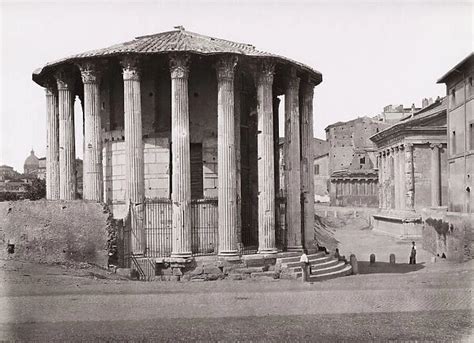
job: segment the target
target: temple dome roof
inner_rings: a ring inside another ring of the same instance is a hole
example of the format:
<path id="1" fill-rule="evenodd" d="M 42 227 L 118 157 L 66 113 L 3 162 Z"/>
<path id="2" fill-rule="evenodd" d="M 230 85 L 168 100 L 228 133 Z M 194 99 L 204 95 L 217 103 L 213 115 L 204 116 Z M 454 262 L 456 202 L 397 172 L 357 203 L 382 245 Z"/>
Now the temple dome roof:
<path id="1" fill-rule="evenodd" d="M 317 85 L 322 81 L 322 77 L 321 73 L 304 64 L 282 56 L 257 50 L 254 46 L 244 43 L 238 43 L 223 39 L 211 37 L 188 31 L 179 25 L 175 30 L 149 35 L 136 37 L 134 40 L 118 44 L 105 48 L 93 50 L 77 54 L 51 62 L 33 72 L 33 80 L 43 86 L 43 79 L 48 70 L 61 64 L 72 63 L 87 59 L 95 59 L 115 56 L 132 55 L 144 55 L 163 54 L 177 52 L 187 52 L 200 55 L 208 55 L 229 54 L 242 55 L 255 58 L 270 58 L 274 59 L 278 62 L 292 64 L 299 69 L 308 73 Z"/>
<path id="2" fill-rule="evenodd" d="M 25 159 L 24 166 L 33 167 L 38 167 L 39 165 L 39 161 L 38 157 L 35 156 L 34 150 L 31 150 L 30 155 Z"/>

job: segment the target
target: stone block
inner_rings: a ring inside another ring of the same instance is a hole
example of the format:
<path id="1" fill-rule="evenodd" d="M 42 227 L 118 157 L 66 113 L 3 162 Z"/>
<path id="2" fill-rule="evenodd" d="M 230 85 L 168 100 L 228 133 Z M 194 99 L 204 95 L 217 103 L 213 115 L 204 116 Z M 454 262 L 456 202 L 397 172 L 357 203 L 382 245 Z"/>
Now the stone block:
<path id="1" fill-rule="evenodd" d="M 172 268 L 172 274 L 175 276 L 182 276 L 183 274 L 181 268 Z"/>
<path id="2" fill-rule="evenodd" d="M 203 268 L 203 273 L 206 274 L 222 274 L 223 271 L 219 268 L 213 265 L 204 265 Z"/>
<path id="3" fill-rule="evenodd" d="M 116 270 L 116 274 L 129 278 L 131 277 L 131 269 L 129 268 L 117 268 Z"/>
<path id="4" fill-rule="evenodd" d="M 356 275 L 357 273 L 358 275 L 358 262 L 355 255 L 353 254 L 351 254 L 350 257 L 350 262 L 352 269 L 352 274 Z"/>
<path id="5" fill-rule="evenodd" d="M 250 274 L 252 279 L 278 279 L 279 277 L 280 276 L 276 273 L 272 271 L 268 271 L 264 272 L 258 272 L 252 273 Z"/>
<path id="6" fill-rule="evenodd" d="M 246 258 L 245 257 L 245 262 L 247 267 L 258 267 L 265 266 L 265 260 L 263 256 L 254 256 Z"/>
<path id="7" fill-rule="evenodd" d="M 243 276 L 240 274 L 229 274 L 228 277 L 231 280 L 243 280 Z"/>
<path id="8" fill-rule="evenodd" d="M 267 271 L 267 267 L 249 267 L 245 268 L 238 268 L 233 270 L 233 273 L 242 274 L 248 274 Z"/>
<path id="9" fill-rule="evenodd" d="M 376 258 L 375 254 L 371 254 L 370 257 L 370 264 L 375 264 L 376 260 Z"/>
<path id="10" fill-rule="evenodd" d="M 396 259 L 395 254 L 391 253 L 393 254 L 390 254 L 389 258 L 389 262 L 390 264 L 394 264 L 396 263 Z"/>

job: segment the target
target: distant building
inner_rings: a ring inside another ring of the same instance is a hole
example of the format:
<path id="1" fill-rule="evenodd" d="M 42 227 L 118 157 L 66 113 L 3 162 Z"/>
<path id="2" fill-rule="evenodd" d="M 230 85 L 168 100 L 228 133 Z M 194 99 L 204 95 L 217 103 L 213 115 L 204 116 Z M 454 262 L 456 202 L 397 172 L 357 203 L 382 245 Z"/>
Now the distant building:
<path id="1" fill-rule="evenodd" d="M 329 143 L 323 139 L 314 138 L 313 143 L 314 167 L 314 187 L 315 201 L 323 203 L 329 202 Z"/>
<path id="2" fill-rule="evenodd" d="M 15 171 L 13 167 L 7 165 L 3 165 L 1 166 L 0 167 L 0 180 L 2 180 L 14 178 L 18 176 L 19 174 L 19 173 Z"/>
<path id="3" fill-rule="evenodd" d="M 411 116 L 417 111 L 418 111 L 422 108 L 417 108 L 413 103 L 411 107 L 407 108 L 402 105 L 388 105 L 384 107 L 383 112 L 378 115 L 374 117 L 374 119 L 385 123 L 393 124 L 401 120 Z M 427 99 L 423 99 L 423 104 L 427 106 L 430 100 Z"/>
<path id="4" fill-rule="evenodd" d="M 31 150 L 30 154 L 26 159 L 24 163 L 24 172 L 23 172 L 25 175 L 36 174 L 39 168 L 39 160 L 37 156 L 35 155 L 34 150 Z"/>
<path id="5" fill-rule="evenodd" d="M 375 171 L 376 159 L 376 145 L 368 138 L 389 126 L 389 124 L 367 117 L 361 117 L 347 122 L 340 122 L 330 125 L 326 128 L 326 135 L 329 146 L 329 164 L 330 186 L 329 188 L 331 205 L 338 206 L 349 206 L 378 207 L 377 176 L 377 172 Z"/>
<path id="6" fill-rule="evenodd" d="M 447 88 L 447 99 L 448 151 L 448 210 L 455 212 L 474 213 L 474 110 L 474 87 L 473 83 L 474 69 L 474 53 L 472 53 L 459 63 L 438 80 L 438 83 L 445 83 Z"/>

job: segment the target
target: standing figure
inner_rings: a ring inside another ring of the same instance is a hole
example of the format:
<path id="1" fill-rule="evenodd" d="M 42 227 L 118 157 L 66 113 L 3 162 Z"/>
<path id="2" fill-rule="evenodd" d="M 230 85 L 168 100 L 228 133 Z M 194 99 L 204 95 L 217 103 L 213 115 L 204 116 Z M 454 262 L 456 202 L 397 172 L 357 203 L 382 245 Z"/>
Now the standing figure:
<path id="1" fill-rule="evenodd" d="M 308 257 L 305 253 L 303 253 L 300 258 L 300 261 L 303 273 L 303 282 L 304 282 L 308 281 L 310 273 L 311 273 L 310 268 L 310 263 Z"/>
<path id="2" fill-rule="evenodd" d="M 408 263 L 412 264 L 416 264 L 416 245 L 414 241 L 413 240 L 412 245 L 410 257 L 410 262 Z"/>

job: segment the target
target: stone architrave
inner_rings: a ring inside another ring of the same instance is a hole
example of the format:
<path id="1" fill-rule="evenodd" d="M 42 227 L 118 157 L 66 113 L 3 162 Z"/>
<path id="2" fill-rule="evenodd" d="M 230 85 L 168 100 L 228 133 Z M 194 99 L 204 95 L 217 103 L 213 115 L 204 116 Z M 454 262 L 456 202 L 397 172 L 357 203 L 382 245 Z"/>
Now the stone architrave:
<path id="1" fill-rule="evenodd" d="M 132 229 L 131 246 L 133 254 L 145 254 L 146 240 L 144 226 L 144 155 L 142 133 L 141 89 L 139 63 L 138 58 L 130 56 L 123 58 L 121 62 L 124 86 L 124 118 L 125 152 L 126 184 L 126 200 L 130 207 L 130 212 L 132 224 Z"/>
<path id="2" fill-rule="evenodd" d="M 256 77 L 257 91 L 257 140 L 258 162 L 258 239 L 259 245 L 258 252 L 262 254 L 277 253 L 275 235 L 275 191 L 274 168 L 273 107 L 273 96 L 272 89 L 275 64 L 268 60 L 263 60 L 259 66 Z"/>
<path id="3" fill-rule="evenodd" d="M 409 143 L 405 145 L 405 183 L 406 195 L 405 202 L 407 210 L 414 210 L 414 177 L 413 154 L 413 143 Z"/>
<path id="4" fill-rule="evenodd" d="M 61 200 L 74 200 L 76 193 L 75 166 L 75 142 L 74 119 L 74 99 L 75 97 L 73 88 L 74 84 L 74 79 L 72 73 L 68 70 L 62 69 L 55 74 L 57 82 L 58 94 L 59 129 L 59 161 L 60 179 L 59 196 Z"/>
<path id="5" fill-rule="evenodd" d="M 303 223 L 304 241 L 306 245 L 314 239 L 314 164 L 313 139 L 313 105 L 314 85 L 310 82 L 306 82 L 302 84 L 301 126 L 301 179 L 303 210 Z"/>
<path id="6" fill-rule="evenodd" d="M 292 68 L 288 77 L 285 95 L 285 176 L 287 195 L 286 209 L 287 219 L 287 251 L 303 251 L 302 238 L 302 228 L 301 213 L 302 209 L 301 202 L 301 169 L 300 130 L 299 95 L 300 78 L 296 76 L 296 70 Z"/>
<path id="7" fill-rule="evenodd" d="M 225 56 L 220 58 L 216 64 L 218 99 L 217 107 L 218 127 L 218 211 L 219 215 L 218 224 L 219 239 L 218 254 L 222 256 L 238 256 L 237 222 L 236 155 L 235 132 L 234 103 L 234 70 L 238 59 L 234 56 Z"/>
<path id="8" fill-rule="evenodd" d="M 46 170 L 46 199 L 51 200 L 58 200 L 60 192 L 60 179 L 59 156 L 59 129 L 58 96 L 57 87 L 55 83 L 50 81 L 46 86 L 46 99 L 47 121 Z"/>
<path id="9" fill-rule="evenodd" d="M 191 241 L 191 185 L 190 150 L 189 113 L 188 85 L 190 56 L 187 54 L 172 54 L 170 58 L 171 88 L 171 125 L 172 147 L 172 215 L 173 219 L 172 230 L 172 257 L 185 258 L 192 256 Z"/>
<path id="10" fill-rule="evenodd" d="M 103 198 L 103 185 L 102 150 L 100 106 L 100 72 L 95 64 L 91 63 L 85 63 L 78 65 L 81 71 L 81 75 L 84 86 L 84 138 L 83 189 L 83 199 L 101 202 Z"/>
<path id="11" fill-rule="evenodd" d="M 401 209 L 405 209 L 405 192 L 406 194 L 405 187 L 405 163 L 403 163 L 404 159 L 404 156 L 403 145 L 399 145 L 398 148 L 398 158 L 399 164 L 398 162 L 399 174 L 400 178 L 398 183 L 399 187 L 399 194 L 400 192 L 399 199 L 399 208 Z"/>
<path id="12" fill-rule="evenodd" d="M 440 149 L 442 148 L 442 144 L 430 144 L 431 152 L 431 206 L 436 207 L 441 206 L 441 182 L 440 163 L 441 165 L 440 156 Z"/>

